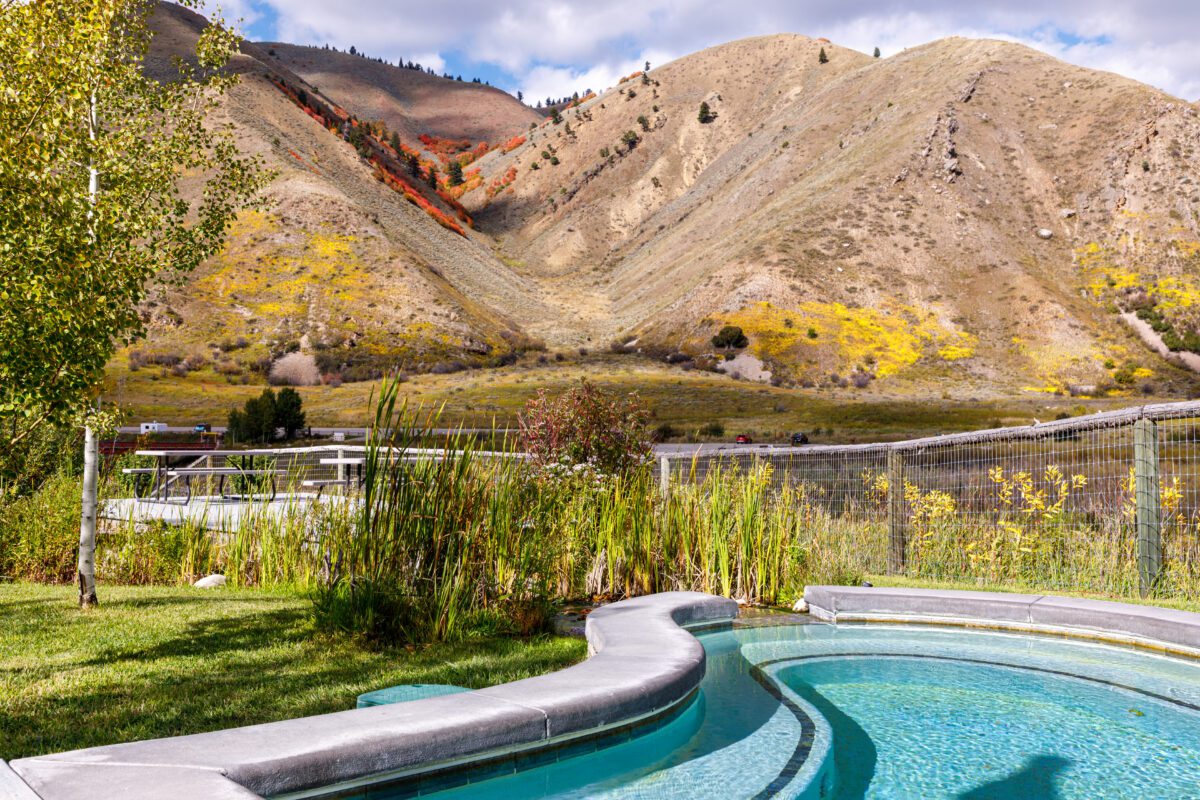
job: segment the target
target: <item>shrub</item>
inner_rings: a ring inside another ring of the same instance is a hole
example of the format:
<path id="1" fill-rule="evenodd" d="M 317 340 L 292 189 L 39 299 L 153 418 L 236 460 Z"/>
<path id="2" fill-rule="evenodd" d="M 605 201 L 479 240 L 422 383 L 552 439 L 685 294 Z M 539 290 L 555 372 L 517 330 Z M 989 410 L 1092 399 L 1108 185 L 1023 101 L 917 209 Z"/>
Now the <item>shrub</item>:
<path id="1" fill-rule="evenodd" d="M 439 375 L 446 374 L 451 374 L 463 371 L 467 369 L 466 365 L 462 361 L 454 360 L 448 360 L 435 363 L 430 370 L 431 373 Z"/>
<path id="2" fill-rule="evenodd" d="M 718 421 L 708 422 L 701 430 L 701 434 L 712 437 L 723 437 L 725 434 L 725 429 L 722 423 Z"/>
<path id="3" fill-rule="evenodd" d="M 712 343 L 714 347 L 728 349 L 739 349 L 748 346 L 748 340 L 741 328 L 737 326 L 724 326 L 716 335 L 712 337 Z"/>
<path id="4" fill-rule="evenodd" d="M 269 372 L 269 381 L 272 385 L 283 386 L 302 386 L 319 385 L 321 381 L 321 371 L 314 357 L 300 352 L 290 352 L 274 362 Z"/>
<path id="5" fill-rule="evenodd" d="M 190 354 L 183 360 L 182 364 L 187 370 L 192 371 L 198 370 L 202 368 L 208 363 L 208 359 L 204 356 L 200 354 Z"/>
<path id="6" fill-rule="evenodd" d="M 0 509 L 0 575 L 18 579 L 52 582 L 70 582 L 74 578 L 79 537 L 81 480 L 67 471 L 58 471 L 34 491 L 9 503 Z"/>
<path id="7" fill-rule="evenodd" d="M 649 132 L 650 128 L 648 119 L 644 115 L 640 115 L 637 120 L 643 132 Z"/>
<path id="8" fill-rule="evenodd" d="M 698 121 L 703 124 L 711 122 L 714 117 L 707 102 L 701 102 L 698 114 Z"/>
<path id="9" fill-rule="evenodd" d="M 527 404 L 519 419 L 520 430 L 533 464 L 540 467 L 589 465 L 604 474 L 626 474 L 648 463 L 652 449 L 646 428 L 648 413 L 635 393 L 621 397 L 604 391 L 583 380 L 579 385 L 552 399 L 543 390 Z"/>
<path id="10" fill-rule="evenodd" d="M 222 341 L 218 347 L 223 352 L 231 352 L 235 350 L 242 349 L 248 346 L 248 341 L 243 337 L 239 337 L 235 339 L 227 339 Z"/>

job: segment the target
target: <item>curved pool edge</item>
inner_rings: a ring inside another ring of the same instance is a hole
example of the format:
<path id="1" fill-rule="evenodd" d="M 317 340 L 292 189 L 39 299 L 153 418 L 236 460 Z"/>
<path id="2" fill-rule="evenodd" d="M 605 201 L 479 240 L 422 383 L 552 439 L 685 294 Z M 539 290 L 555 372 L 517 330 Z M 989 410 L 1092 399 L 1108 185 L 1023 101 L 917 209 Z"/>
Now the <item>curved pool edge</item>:
<path id="1" fill-rule="evenodd" d="M 1062 596 L 958 590 L 942 590 L 888 587 L 820 586 L 805 586 L 804 597 L 810 615 L 826 622 L 871 622 L 916 623 L 989 628 L 1081 638 L 1128 645 L 1171 654 L 1200 658 L 1200 613 L 1153 606 Z"/>
<path id="2" fill-rule="evenodd" d="M 684 702 L 693 694 L 705 672 L 705 650 L 685 626 L 730 621 L 737 616 L 738 605 L 730 599 L 696 592 L 669 592 L 630 599 L 596 609 L 587 617 L 586 632 L 591 658 L 560 671 L 471 692 L 178 737 L 142 741 L 19 759 L 8 765 L 35 796 L 47 800 L 81 800 L 108 797 L 136 800 L 176 795 L 242 799 L 332 788 L 382 776 L 413 774 L 498 753 L 539 748 L 651 717 Z"/>

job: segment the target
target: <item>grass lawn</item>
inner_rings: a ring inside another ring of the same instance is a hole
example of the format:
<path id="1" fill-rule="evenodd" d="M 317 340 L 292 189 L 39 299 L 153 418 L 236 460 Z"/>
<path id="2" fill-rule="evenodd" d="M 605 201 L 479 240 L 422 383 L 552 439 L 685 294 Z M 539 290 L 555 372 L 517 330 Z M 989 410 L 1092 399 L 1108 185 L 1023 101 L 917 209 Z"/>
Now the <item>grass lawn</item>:
<path id="1" fill-rule="evenodd" d="M 0 758 L 6 759 L 132 740 L 193 733 L 354 708 L 357 694 L 401 683 L 451 683 L 477 688 L 556 670 L 584 658 L 586 645 L 580 638 L 547 637 L 530 640 L 494 639 L 372 651 L 348 639 L 323 636 L 309 629 L 307 599 L 290 593 L 252 590 L 100 586 L 101 607 L 83 613 L 74 605 L 75 587 L 0 583 Z"/>

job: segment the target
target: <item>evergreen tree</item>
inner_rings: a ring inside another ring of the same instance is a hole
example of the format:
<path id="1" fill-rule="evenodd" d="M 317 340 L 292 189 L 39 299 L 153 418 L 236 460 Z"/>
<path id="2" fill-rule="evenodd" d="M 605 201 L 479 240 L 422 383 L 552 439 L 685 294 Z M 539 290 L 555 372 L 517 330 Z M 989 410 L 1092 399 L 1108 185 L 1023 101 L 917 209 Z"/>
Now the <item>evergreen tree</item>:
<path id="1" fill-rule="evenodd" d="M 349 53 L 352 55 L 357 55 L 357 52 L 355 46 L 351 45 L 349 49 Z"/>
<path id="2" fill-rule="evenodd" d="M 827 55 L 823 47 L 822 47 L 819 52 L 818 60 L 820 64 L 826 64 L 829 60 Z"/>
<path id="3" fill-rule="evenodd" d="M 227 424 L 227 436 L 234 442 L 253 442 L 266 443 L 274 440 L 276 435 L 276 409 L 277 401 L 274 391 L 268 388 L 258 397 L 247 400 L 242 410 L 231 409 Z"/>
<path id="4" fill-rule="evenodd" d="M 407 167 L 409 172 L 412 177 L 420 177 L 420 166 L 419 157 L 414 153 L 407 155 Z"/>
<path id="5" fill-rule="evenodd" d="M 436 190 L 438 188 L 437 169 L 435 165 L 431 164 L 428 173 L 428 183 L 430 187 Z"/>
<path id="6" fill-rule="evenodd" d="M 715 347 L 727 349 L 739 349 L 747 346 L 748 340 L 741 328 L 737 326 L 725 326 L 712 339 L 712 343 Z"/>
<path id="7" fill-rule="evenodd" d="M 390 144 L 392 148 L 397 154 L 401 154 L 401 142 L 397 132 L 393 131 L 390 137 Z"/>
<path id="8" fill-rule="evenodd" d="M 875 47 L 874 50 L 873 54 L 874 58 L 880 58 L 881 56 L 881 52 L 879 47 Z"/>
<path id="9" fill-rule="evenodd" d="M 449 163 L 448 170 L 448 185 L 455 186 L 462 184 L 463 180 L 463 169 L 461 163 L 457 160 L 453 160 Z"/>
<path id="10" fill-rule="evenodd" d="M 562 122 L 562 118 L 560 113 L 557 108 L 552 108 L 551 113 L 551 120 L 553 124 L 557 125 Z"/>
<path id="11" fill-rule="evenodd" d="M 519 89 L 517 93 L 517 98 L 519 102 L 523 102 L 523 94 Z"/>
<path id="12" fill-rule="evenodd" d="M 711 121 L 712 117 L 711 111 L 707 102 L 702 102 L 700 105 L 698 115 L 698 119 L 700 123 L 707 123 Z"/>
<path id="13" fill-rule="evenodd" d="M 302 408 L 302 399 L 299 393 L 292 387 L 286 387 L 281 389 L 275 399 L 273 424 L 274 428 L 282 428 L 286 439 L 293 439 L 298 431 L 304 428 L 306 421 L 306 416 Z"/>

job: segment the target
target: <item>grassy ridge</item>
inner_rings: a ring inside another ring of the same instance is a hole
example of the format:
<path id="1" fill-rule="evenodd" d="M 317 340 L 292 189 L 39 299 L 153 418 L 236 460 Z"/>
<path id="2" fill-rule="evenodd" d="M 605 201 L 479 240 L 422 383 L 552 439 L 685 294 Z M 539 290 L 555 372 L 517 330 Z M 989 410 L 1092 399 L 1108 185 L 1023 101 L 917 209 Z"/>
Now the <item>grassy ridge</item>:
<path id="1" fill-rule="evenodd" d="M 823 431 L 816 440 L 842 442 L 925 435 L 1051 419 L 1059 413 L 1092 412 L 1146 401 L 1133 396 L 1091 401 L 1032 394 L 1027 397 L 938 399 L 902 389 L 886 394 L 871 390 L 794 390 L 736 381 L 707 372 L 682 370 L 634 356 L 593 356 L 585 360 L 522 364 L 500 369 L 475 370 L 446 375 L 419 375 L 403 384 L 399 393 L 409 404 L 442 409 L 441 420 L 446 426 L 462 423 L 470 427 L 511 426 L 526 402 L 542 388 L 555 395 L 584 378 L 604 388 L 623 393 L 636 391 L 653 413 L 655 424 L 669 423 L 684 437 L 715 421 L 724 424 L 728 438 L 745 431 L 758 439 L 784 440 L 792 430 Z M 104 398 L 128 410 L 131 420 L 157 420 L 189 425 L 200 420 L 223 425 L 229 410 L 261 392 L 262 385 L 233 385 L 207 368 L 180 378 L 151 369 L 129 372 L 127 365 L 115 360 L 109 366 Z M 300 387 L 310 424 L 321 426 L 364 426 L 367 421 L 368 397 L 379 388 L 378 382 L 361 382 L 336 387 Z"/>

